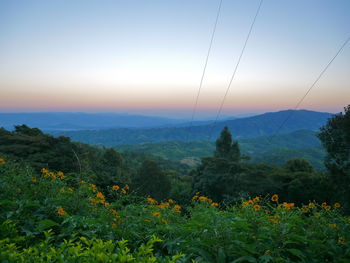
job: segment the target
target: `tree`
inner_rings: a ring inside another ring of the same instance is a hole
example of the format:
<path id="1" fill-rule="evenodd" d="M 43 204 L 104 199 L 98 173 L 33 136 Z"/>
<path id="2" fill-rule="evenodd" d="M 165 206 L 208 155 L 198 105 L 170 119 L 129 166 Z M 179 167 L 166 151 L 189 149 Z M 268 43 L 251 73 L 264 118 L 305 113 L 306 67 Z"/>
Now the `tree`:
<path id="1" fill-rule="evenodd" d="M 167 198 L 171 189 L 171 185 L 169 179 L 165 174 L 160 168 L 155 161 L 146 160 L 142 164 L 138 171 L 137 175 L 134 179 L 133 184 L 134 188 L 139 194 L 149 196 L 158 200 L 161 200 Z"/>
<path id="2" fill-rule="evenodd" d="M 286 163 L 284 166 L 285 169 L 291 172 L 305 172 L 310 173 L 314 172 L 314 170 L 311 164 L 306 160 L 298 158 L 294 158 L 286 162 Z"/>
<path id="3" fill-rule="evenodd" d="M 213 155 L 217 158 L 222 158 L 227 159 L 231 161 L 236 161 L 237 163 L 240 159 L 240 151 L 239 147 L 238 142 L 232 140 L 232 136 L 227 126 L 225 126 L 221 133 L 220 137 L 216 140 L 216 149 Z"/>
<path id="4" fill-rule="evenodd" d="M 123 159 L 120 153 L 115 150 L 111 148 L 107 148 L 102 155 L 98 160 L 98 164 L 94 170 L 97 175 L 97 185 L 103 188 L 117 184 L 121 184 L 130 183 L 127 173 L 127 169 L 124 164 Z"/>
<path id="5" fill-rule="evenodd" d="M 320 132 L 318 136 L 327 152 L 325 160 L 325 165 L 328 170 L 330 175 L 332 179 L 339 189 L 341 195 L 346 194 L 348 199 L 350 197 L 350 193 L 349 189 L 350 185 L 350 105 L 344 108 L 344 113 L 340 113 L 334 116 L 328 120 L 327 124 L 321 127 Z"/>
<path id="6" fill-rule="evenodd" d="M 245 169 L 243 164 L 239 162 L 241 158 L 239 146 L 237 142 L 232 140 L 232 136 L 228 128 L 225 126 L 216 142 L 216 149 L 214 153 L 214 157 L 201 158 L 201 165 L 194 170 L 192 172 L 193 179 L 192 188 L 195 192 L 199 191 L 213 198 L 218 201 L 224 200 L 227 196 L 236 196 L 240 189 L 240 174 L 242 174 Z"/>

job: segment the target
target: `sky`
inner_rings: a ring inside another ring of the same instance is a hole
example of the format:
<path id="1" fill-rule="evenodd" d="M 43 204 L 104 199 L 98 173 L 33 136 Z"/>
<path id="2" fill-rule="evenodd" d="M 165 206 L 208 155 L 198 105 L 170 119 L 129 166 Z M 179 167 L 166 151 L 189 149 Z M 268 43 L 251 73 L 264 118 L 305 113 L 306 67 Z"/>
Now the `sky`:
<path id="1" fill-rule="evenodd" d="M 0 112 L 112 112 L 190 118 L 195 102 L 218 6 L 220 0 L 58 0 L 1 0 L 0 8 Z M 350 0 L 264 0 L 262 7 L 222 110 L 222 116 L 249 113 L 260 113 L 294 108 L 323 69 L 350 35 Z M 198 103 L 196 118 L 212 117 L 216 115 L 232 74 L 260 0 L 223 0 L 221 12 Z M 300 106 L 301 109 L 332 112 L 340 112 L 350 101 L 350 42 L 343 50 Z"/>

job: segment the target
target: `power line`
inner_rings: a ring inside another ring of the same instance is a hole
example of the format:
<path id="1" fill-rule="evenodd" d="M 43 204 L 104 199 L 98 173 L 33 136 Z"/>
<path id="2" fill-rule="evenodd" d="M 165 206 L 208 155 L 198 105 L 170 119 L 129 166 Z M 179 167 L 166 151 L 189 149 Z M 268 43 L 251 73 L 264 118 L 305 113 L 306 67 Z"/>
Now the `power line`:
<path id="1" fill-rule="evenodd" d="M 347 38 L 347 39 L 341 46 L 333 57 L 328 63 L 326 66 L 321 72 L 312 84 L 304 95 L 299 101 L 294 108 L 287 117 L 282 123 L 273 135 L 272 138 L 275 137 L 282 128 L 286 123 L 292 116 L 298 108 L 299 106 L 310 92 L 316 84 L 321 78 L 330 66 L 332 63 L 340 53 L 350 40 L 350 37 Z"/>
<path id="2" fill-rule="evenodd" d="M 211 37 L 209 47 L 207 53 L 205 62 L 201 77 L 199 86 L 195 102 L 192 113 L 191 121 L 189 127 L 189 133 L 192 127 L 197 108 L 198 102 L 202 87 L 205 74 L 212 46 L 216 30 L 219 18 L 223 0 L 220 0 L 219 5 L 217 12 Z"/>
<path id="3" fill-rule="evenodd" d="M 264 0 L 260 0 L 260 2 L 257 9 L 254 17 L 247 35 L 242 49 L 238 60 L 235 67 L 232 75 L 230 80 L 223 98 L 220 105 L 219 109 L 214 122 L 212 128 L 210 135 L 209 140 L 211 139 L 214 127 L 217 122 L 220 115 L 225 102 L 226 98 L 228 94 L 232 83 L 237 71 L 242 58 L 248 42 L 254 26 Z"/>

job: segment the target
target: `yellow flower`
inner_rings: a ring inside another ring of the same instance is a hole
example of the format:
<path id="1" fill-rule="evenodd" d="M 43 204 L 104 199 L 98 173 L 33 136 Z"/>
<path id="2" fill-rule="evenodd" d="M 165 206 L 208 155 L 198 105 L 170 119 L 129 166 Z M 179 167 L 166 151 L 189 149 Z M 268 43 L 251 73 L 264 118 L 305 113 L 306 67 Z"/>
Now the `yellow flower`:
<path id="1" fill-rule="evenodd" d="M 253 199 L 254 202 L 258 202 L 261 201 L 261 198 L 257 196 Z"/>
<path id="2" fill-rule="evenodd" d="M 216 207 L 219 205 L 218 203 L 214 202 L 211 204 L 211 206 Z"/>
<path id="3" fill-rule="evenodd" d="M 174 202 L 174 200 L 170 199 L 167 201 L 171 204 L 175 203 Z"/>
<path id="4" fill-rule="evenodd" d="M 165 224 L 168 224 L 168 222 L 164 219 L 160 220 Z"/>
<path id="5" fill-rule="evenodd" d="M 90 187 L 93 192 L 97 192 L 97 188 L 96 185 L 92 184 L 90 184 Z"/>
<path id="6" fill-rule="evenodd" d="M 160 212 L 152 212 L 151 214 L 155 217 L 159 217 L 160 216 Z"/>
<path id="7" fill-rule="evenodd" d="M 174 207 L 173 208 L 175 212 L 180 213 L 181 211 L 181 206 L 179 205 L 174 205 Z"/>
<path id="8" fill-rule="evenodd" d="M 327 204 L 326 202 L 323 202 L 321 206 L 324 208 L 328 205 Z"/>
<path id="9" fill-rule="evenodd" d="M 62 171 L 58 171 L 57 174 L 62 181 L 65 177 L 64 173 Z"/>
<path id="10" fill-rule="evenodd" d="M 261 206 L 257 204 L 255 204 L 254 207 L 255 211 L 259 211 L 261 208 Z"/>
<path id="11" fill-rule="evenodd" d="M 73 188 L 68 188 L 68 190 L 71 194 L 72 193 L 74 192 Z"/>
<path id="12" fill-rule="evenodd" d="M 265 249 L 264 254 L 269 254 L 270 252 L 270 250 L 266 250 Z"/>
<path id="13" fill-rule="evenodd" d="M 334 202 L 334 207 L 336 208 L 340 208 L 341 207 L 340 203 L 336 202 L 335 204 Z"/>
<path id="14" fill-rule="evenodd" d="M 105 198 L 103 194 L 100 192 L 99 191 L 96 195 L 96 197 L 100 199 L 104 199 Z"/>
<path id="15" fill-rule="evenodd" d="M 287 209 L 290 210 L 293 206 L 294 208 L 294 205 L 296 204 L 292 203 L 283 202 L 283 206 Z"/>
<path id="16" fill-rule="evenodd" d="M 65 214 L 67 214 L 67 212 L 61 207 L 59 207 L 57 211 L 58 215 L 61 216 Z"/>
<path id="17" fill-rule="evenodd" d="M 112 227 L 117 227 L 117 224 L 113 222 L 111 224 Z"/>
<path id="18" fill-rule="evenodd" d="M 102 204 L 106 207 L 110 205 L 110 203 L 106 201 Z"/>
<path id="19" fill-rule="evenodd" d="M 41 171 L 43 174 L 47 174 L 49 171 L 47 169 L 43 168 L 42 167 Z"/>
<path id="20" fill-rule="evenodd" d="M 331 210 L 331 206 L 329 205 L 325 206 L 324 209 L 328 211 Z"/>
<path id="21" fill-rule="evenodd" d="M 60 193 L 64 193 L 65 191 L 64 187 L 63 189 L 62 187 L 60 190 Z"/>
<path id="22" fill-rule="evenodd" d="M 248 201 L 244 202 L 242 204 L 243 208 L 244 207 L 249 205 L 251 203 Z"/>
<path id="23" fill-rule="evenodd" d="M 344 244 L 346 240 L 345 239 L 344 237 L 339 237 L 338 242 L 338 243 L 343 244 Z"/>
<path id="24" fill-rule="evenodd" d="M 191 198 L 194 200 L 198 199 L 198 196 L 196 195 Z"/>
<path id="25" fill-rule="evenodd" d="M 121 188 L 117 185 L 114 185 L 112 188 L 112 190 L 117 191 Z"/>
<path id="26" fill-rule="evenodd" d="M 271 199 L 273 202 L 277 202 L 279 198 L 277 194 L 274 194 L 271 198 Z"/>
<path id="27" fill-rule="evenodd" d="M 127 192 L 123 187 L 122 192 L 124 194 L 128 193 Z"/>
<path id="28" fill-rule="evenodd" d="M 4 159 L 0 157 L 0 165 L 4 165 L 6 163 Z"/>
<path id="29" fill-rule="evenodd" d="M 158 202 L 154 199 L 150 197 L 148 197 L 147 200 L 148 203 L 152 205 L 153 204 L 157 204 Z"/>
<path id="30" fill-rule="evenodd" d="M 310 209 L 316 208 L 315 204 L 313 203 L 309 203 L 308 206 Z"/>
<path id="31" fill-rule="evenodd" d="M 38 180 L 34 177 L 32 177 L 31 181 L 34 183 L 38 182 L 36 181 Z"/>
<path id="32" fill-rule="evenodd" d="M 129 188 L 130 188 L 128 184 L 126 184 L 124 188 L 127 190 L 129 190 Z"/>
<path id="33" fill-rule="evenodd" d="M 201 196 L 200 195 L 199 200 L 203 202 L 207 201 L 207 197 L 203 196 Z"/>

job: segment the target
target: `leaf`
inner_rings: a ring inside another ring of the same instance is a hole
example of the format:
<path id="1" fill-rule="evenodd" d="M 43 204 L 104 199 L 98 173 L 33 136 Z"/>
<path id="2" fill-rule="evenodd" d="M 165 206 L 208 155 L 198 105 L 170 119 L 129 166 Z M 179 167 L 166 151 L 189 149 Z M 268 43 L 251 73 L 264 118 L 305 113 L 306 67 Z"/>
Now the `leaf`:
<path id="1" fill-rule="evenodd" d="M 226 261 L 226 256 L 224 250 L 221 248 L 218 249 L 217 262 L 220 263 L 225 263 Z"/>
<path id="2" fill-rule="evenodd" d="M 274 261 L 273 260 L 273 258 L 268 254 L 266 254 L 264 255 L 259 258 L 262 263 L 266 263 Z"/>
<path id="3" fill-rule="evenodd" d="M 55 222 L 51 220 L 47 219 L 43 220 L 42 220 L 37 223 L 37 229 L 41 231 L 45 230 L 54 226 L 55 226 L 59 225 Z"/>
<path id="4" fill-rule="evenodd" d="M 255 258 L 248 256 L 245 256 L 241 257 L 233 261 L 232 263 L 243 262 L 248 262 L 255 263 L 257 262 Z"/>
<path id="5" fill-rule="evenodd" d="M 297 249 L 287 249 L 287 251 L 294 255 L 295 256 L 296 256 L 301 259 L 303 259 L 305 257 L 301 251 Z"/>

